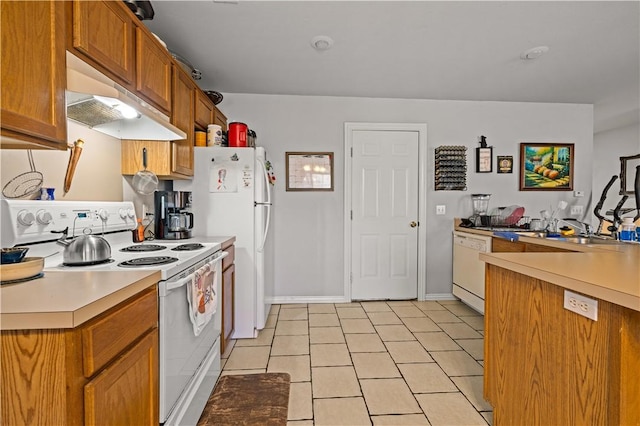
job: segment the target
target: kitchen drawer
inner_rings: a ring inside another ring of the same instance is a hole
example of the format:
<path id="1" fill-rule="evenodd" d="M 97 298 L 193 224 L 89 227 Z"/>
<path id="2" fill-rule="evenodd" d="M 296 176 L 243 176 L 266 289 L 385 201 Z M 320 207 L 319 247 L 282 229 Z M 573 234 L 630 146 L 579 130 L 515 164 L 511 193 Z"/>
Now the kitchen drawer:
<path id="1" fill-rule="evenodd" d="M 499 238 L 493 238 L 492 245 L 492 252 L 524 252 L 526 247 L 525 243 L 517 241 L 509 241 L 505 239 Z"/>
<path id="2" fill-rule="evenodd" d="M 222 264 L 222 269 L 223 271 L 233 264 L 234 264 L 235 254 L 235 247 L 236 246 L 232 245 L 224 249 L 224 251 L 229 252 L 228 256 L 223 259 Z"/>
<path id="3" fill-rule="evenodd" d="M 99 370 L 129 346 L 150 329 L 157 326 L 158 314 L 157 290 L 155 286 L 141 296 L 137 296 L 132 300 L 126 301 L 114 308 L 94 322 L 90 323 L 82 329 L 83 364 L 85 377 L 89 377 Z"/>
<path id="4" fill-rule="evenodd" d="M 526 245 L 525 251 L 528 252 L 574 252 L 574 251 L 567 249 L 560 248 L 543 245 L 528 243 Z"/>
<path id="5" fill-rule="evenodd" d="M 122 356 L 118 357 L 110 366 L 102 371 L 84 387 L 85 424 L 90 425 L 155 425 L 159 425 L 158 388 L 158 329 L 154 329 L 142 338 Z M 128 404 L 117 404 L 121 401 L 128 401 L 133 402 Z"/>

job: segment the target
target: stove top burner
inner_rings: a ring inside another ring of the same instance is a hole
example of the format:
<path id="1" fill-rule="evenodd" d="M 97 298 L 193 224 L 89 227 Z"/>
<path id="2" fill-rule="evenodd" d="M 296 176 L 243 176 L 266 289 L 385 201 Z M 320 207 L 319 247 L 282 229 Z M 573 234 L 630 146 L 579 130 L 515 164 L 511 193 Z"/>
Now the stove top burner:
<path id="1" fill-rule="evenodd" d="M 153 257 L 144 257 L 127 260 L 122 262 L 117 265 L 123 267 L 132 267 L 151 266 L 162 265 L 172 263 L 178 261 L 178 259 L 173 257 L 163 256 L 157 256 Z"/>
<path id="2" fill-rule="evenodd" d="M 93 261 L 89 262 L 77 263 L 62 263 L 63 266 L 68 267 L 82 267 L 98 265 L 110 263 L 114 262 L 114 260 L 112 259 L 104 259 L 106 260 Z"/>
<path id="3" fill-rule="evenodd" d="M 155 244 L 139 244 L 141 245 L 136 245 L 130 246 L 120 249 L 120 251 L 125 252 L 143 252 L 158 251 L 166 249 L 166 246 L 159 245 Z"/>
<path id="4" fill-rule="evenodd" d="M 187 244 L 182 244 L 171 249 L 173 251 L 190 251 L 199 250 L 205 247 L 203 244 L 197 243 L 189 243 Z"/>

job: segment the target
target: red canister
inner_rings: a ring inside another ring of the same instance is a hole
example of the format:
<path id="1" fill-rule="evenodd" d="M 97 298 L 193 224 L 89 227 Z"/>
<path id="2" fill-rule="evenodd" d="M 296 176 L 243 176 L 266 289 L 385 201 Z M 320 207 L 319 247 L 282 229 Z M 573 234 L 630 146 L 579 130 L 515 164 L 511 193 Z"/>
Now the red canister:
<path id="1" fill-rule="evenodd" d="M 247 137 L 248 127 L 245 123 L 237 122 L 233 122 L 228 124 L 228 147 L 247 147 Z"/>

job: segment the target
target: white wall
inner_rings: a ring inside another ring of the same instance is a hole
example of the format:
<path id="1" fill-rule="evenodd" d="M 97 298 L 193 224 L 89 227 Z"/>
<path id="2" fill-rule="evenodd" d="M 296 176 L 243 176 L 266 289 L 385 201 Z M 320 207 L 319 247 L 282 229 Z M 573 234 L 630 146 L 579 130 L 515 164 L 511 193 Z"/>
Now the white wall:
<path id="1" fill-rule="evenodd" d="M 68 120 L 68 142 L 72 142 L 80 138 L 85 142 L 81 155 L 76 167 L 70 190 L 66 195 L 63 193 L 64 181 L 70 154 L 70 150 L 64 151 L 32 150 L 35 168 L 43 174 L 43 186 L 55 188 L 54 197 L 58 200 L 84 200 L 121 201 L 123 196 L 121 169 L 121 145 L 120 140 L 114 138 L 92 130 Z M 0 153 L 1 175 L 2 187 L 16 175 L 30 170 L 27 154 L 27 150 L 12 150 L 2 149 Z"/>
<path id="2" fill-rule="evenodd" d="M 343 297 L 343 198 L 344 142 L 343 127 L 345 122 L 427 123 L 429 162 L 427 199 L 428 207 L 427 234 L 427 296 L 437 297 L 451 293 L 451 232 L 453 217 L 468 217 L 471 213 L 470 193 L 480 192 L 493 194 L 489 208 L 519 203 L 526 208 L 526 214 L 536 217 L 541 209 L 557 205 L 558 200 L 565 200 L 572 204 L 585 204 L 591 195 L 593 146 L 593 109 L 591 105 L 482 102 L 324 97 L 233 94 L 225 94 L 221 107 L 230 121 L 243 121 L 258 133 L 258 145 L 265 146 L 276 173 L 274 220 L 275 260 L 274 271 L 276 297 L 318 298 Z M 575 143 L 576 148 L 574 189 L 584 191 L 586 197 L 576 199 L 571 192 L 520 192 L 518 188 L 519 142 L 550 142 Z M 333 151 L 335 155 L 335 191 L 326 193 L 285 192 L 285 151 Z M 464 145 L 468 147 L 468 191 L 433 191 L 433 149 L 441 145 Z M 496 155 L 514 155 L 514 174 L 476 174 L 473 170 L 478 135 L 487 135 L 489 145 L 494 147 L 494 171 Z M 447 215 L 435 216 L 435 204 L 446 204 Z"/>
<path id="3" fill-rule="evenodd" d="M 619 157 L 624 156 L 628 156 L 640 154 L 640 123 L 633 124 L 598 133 L 594 135 L 593 172 L 593 206 L 595 206 L 599 199 L 605 186 L 613 175 L 619 175 L 620 171 L 620 162 Z M 603 207 L 601 213 L 605 214 L 607 210 L 613 209 L 621 199 L 620 190 L 620 179 L 617 179 L 609 191 Z M 624 206 L 632 207 L 636 204 L 634 197 L 630 197 Z M 635 175 L 626 178 L 633 181 Z M 593 217 L 593 223 L 597 223 L 594 215 Z"/>
<path id="4" fill-rule="evenodd" d="M 244 121 L 258 133 L 258 145 L 265 146 L 276 173 L 274 224 L 275 263 L 271 272 L 276 281 L 276 296 L 282 298 L 339 298 L 343 296 L 343 169 L 344 122 L 410 122 L 427 124 L 429 157 L 427 204 L 427 255 L 427 296 L 435 297 L 451 293 L 451 230 L 453 217 L 465 217 L 471 214 L 470 194 L 477 192 L 493 193 L 490 207 L 514 204 L 523 204 L 528 215 L 537 216 L 539 211 L 562 200 L 587 206 L 592 186 L 592 162 L 595 157 L 596 171 L 604 152 L 613 151 L 614 160 L 634 149 L 602 147 L 597 153 L 593 152 L 593 114 L 591 105 L 480 102 L 286 96 L 226 94 L 221 107 L 230 120 Z M 120 176 L 120 141 L 69 122 L 69 141 L 82 137 L 86 143 L 69 193 L 62 198 L 62 188 L 69 152 L 34 151 L 36 167 L 44 173 L 45 186 L 55 187 L 57 199 L 76 200 L 112 200 L 133 199 L 140 216 L 143 202 L 151 209 L 153 201 L 136 196 L 131 190 L 129 180 Z M 570 192 L 518 192 L 519 142 L 533 142 L 550 141 L 576 143 L 575 189 L 584 191 L 586 197 L 575 199 Z M 333 151 L 335 155 L 335 192 L 324 193 L 286 192 L 284 182 L 284 152 L 307 151 Z M 433 191 L 433 151 L 438 145 L 455 145 L 468 146 L 468 191 Z M 494 171 L 496 155 L 514 155 L 514 174 L 506 175 L 473 173 L 474 151 L 478 135 L 485 135 L 494 149 Z M 2 186 L 12 177 L 28 169 L 27 155 L 23 150 L 1 150 Z M 609 135 L 598 135 L 601 140 L 638 141 L 638 125 L 629 129 L 620 129 Z M 435 216 L 435 204 L 446 204 L 447 215 Z M 601 190 L 594 175 L 596 198 Z M 161 186 L 169 190 L 167 181 Z"/>

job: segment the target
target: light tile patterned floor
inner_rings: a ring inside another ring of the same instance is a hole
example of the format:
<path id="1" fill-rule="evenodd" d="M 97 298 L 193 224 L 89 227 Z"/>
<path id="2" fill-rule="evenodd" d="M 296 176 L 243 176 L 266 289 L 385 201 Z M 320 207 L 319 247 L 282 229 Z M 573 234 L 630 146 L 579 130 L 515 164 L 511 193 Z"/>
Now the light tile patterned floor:
<path id="1" fill-rule="evenodd" d="M 291 384 L 288 425 L 486 425 L 492 423 L 492 408 L 482 397 L 483 378 L 483 317 L 459 301 L 391 301 L 341 304 L 299 304 L 273 306 L 266 327 L 257 338 L 232 341 L 223 357 L 223 375 L 265 372 L 288 372 L 291 376 Z"/>

